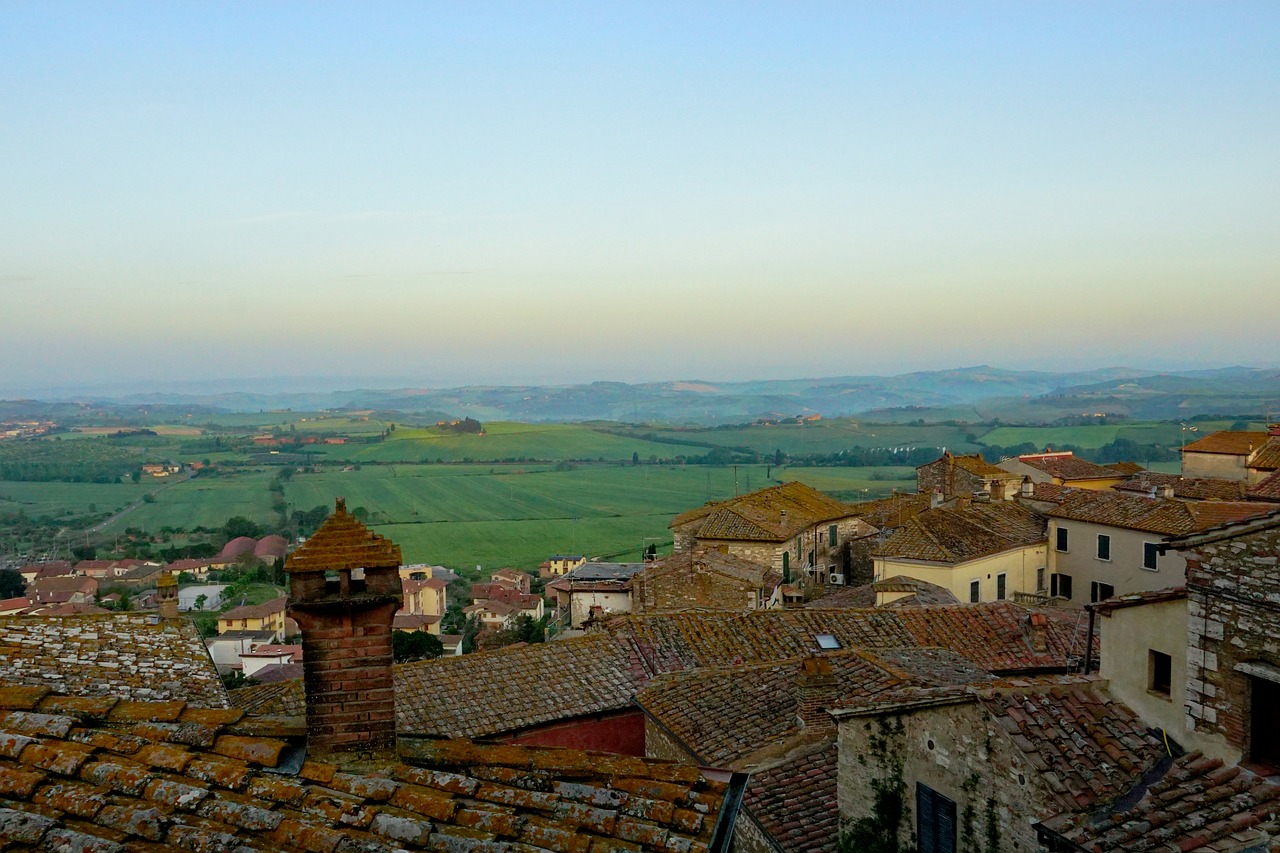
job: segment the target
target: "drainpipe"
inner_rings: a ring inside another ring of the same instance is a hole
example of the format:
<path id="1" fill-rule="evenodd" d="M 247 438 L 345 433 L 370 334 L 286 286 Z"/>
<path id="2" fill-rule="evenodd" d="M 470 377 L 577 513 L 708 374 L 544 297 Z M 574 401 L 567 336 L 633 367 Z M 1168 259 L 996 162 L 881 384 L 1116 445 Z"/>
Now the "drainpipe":
<path id="1" fill-rule="evenodd" d="M 1083 674 L 1087 676 L 1091 672 L 1093 650 L 1092 645 L 1092 641 L 1094 634 L 1096 613 L 1094 604 L 1088 604 L 1084 606 L 1088 613 L 1088 627 L 1086 641 L 1086 645 Z"/>

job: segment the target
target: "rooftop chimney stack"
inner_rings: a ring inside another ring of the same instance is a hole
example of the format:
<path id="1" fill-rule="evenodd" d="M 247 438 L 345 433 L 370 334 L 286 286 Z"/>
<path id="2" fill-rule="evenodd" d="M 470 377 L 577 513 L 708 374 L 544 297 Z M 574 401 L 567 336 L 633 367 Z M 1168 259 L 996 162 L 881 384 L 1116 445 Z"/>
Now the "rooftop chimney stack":
<path id="1" fill-rule="evenodd" d="M 1166 484 L 1158 486 L 1157 493 L 1159 497 L 1171 499 L 1175 497 L 1175 491 L 1173 486 Z"/>
<path id="2" fill-rule="evenodd" d="M 1033 498 L 1035 491 L 1034 484 L 1029 475 L 1025 475 L 1021 483 L 1020 493 L 1023 498 Z"/>
<path id="3" fill-rule="evenodd" d="M 171 571 L 164 571 L 158 577 L 156 594 L 159 616 L 166 619 L 172 619 L 179 617 L 178 602 L 178 587 L 176 578 Z"/>
<path id="4" fill-rule="evenodd" d="M 1028 617 L 1028 636 L 1032 650 L 1037 653 L 1046 653 L 1048 649 L 1048 617 L 1042 613 L 1031 613 Z"/>
<path id="5" fill-rule="evenodd" d="M 392 666 L 392 621 L 402 602 L 400 547 L 367 529 L 346 511 L 344 498 L 337 498 L 335 510 L 310 539 L 287 558 L 285 567 L 290 583 L 288 614 L 297 621 L 303 633 L 304 679 L 309 753 L 324 755 L 348 754 L 358 759 L 394 759 L 396 747 L 395 704 Z"/>
<path id="6" fill-rule="evenodd" d="M 838 684 L 829 661 L 825 657 L 814 656 L 803 659 L 797 682 L 798 692 L 798 715 L 806 731 L 816 733 L 835 732 L 837 728 L 836 722 L 827 711 L 836 701 Z"/>
<path id="7" fill-rule="evenodd" d="M 930 497 L 930 508 L 937 508 L 942 505 L 944 498 L 942 490 L 938 489 L 934 489 Z"/>

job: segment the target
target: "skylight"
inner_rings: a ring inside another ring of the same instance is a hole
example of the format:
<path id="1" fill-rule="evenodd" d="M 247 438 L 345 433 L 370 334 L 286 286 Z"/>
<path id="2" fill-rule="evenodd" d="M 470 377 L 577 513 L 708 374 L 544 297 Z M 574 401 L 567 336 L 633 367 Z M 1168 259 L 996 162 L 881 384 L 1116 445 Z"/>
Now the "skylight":
<path id="1" fill-rule="evenodd" d="M 840 649 L 841 645 L 838 639 L 833 634 L 817 634 L 815 639 L 819 648 L 825 650 L 831 650 Z"/>

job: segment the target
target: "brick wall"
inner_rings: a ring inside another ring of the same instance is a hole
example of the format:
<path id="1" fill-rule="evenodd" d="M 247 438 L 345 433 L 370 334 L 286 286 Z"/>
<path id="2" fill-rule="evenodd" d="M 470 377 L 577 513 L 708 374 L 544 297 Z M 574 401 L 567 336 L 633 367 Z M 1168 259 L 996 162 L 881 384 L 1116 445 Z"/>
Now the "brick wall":
<path id="1" fill-rule="evenodd" d="M 1186 729 L 1219 744 L 1218 754 L 1229 761 L 1248 757 L 1250 726 L 1262 722 L 1249 706 L 1250 677 L 1237 667 L 1259 665 L 1280 668 L 1280 530 L 1275 528 L 1198 547 L 1186 553 L 1188 585 Z M 1259 709 L 1273 725 L 1276 709 Z"/>
<path id="2" fill-rule="evenodd" d="M 632 578 L 632 609 L 636 613 L 674 612 L 698 609 L 744 612 L 750 609 L 760 590 L 751 583 L 714 572 L 691 570 L 687 565 L 677 564 L 672 566 L 652 567 Z"/>
<path id="3" fill-rule="evenodd" d="M 294 610 L 290 613 L 298 620 L 303 633 L 304 670 L 309 749 L 319 753 L 347 752 L 368 753 L 394 751 L 396 742 L 394 688 L 392 672 L 392 621 L 399 601 L 390 601 L 367 608 L 317 611 Z"/>

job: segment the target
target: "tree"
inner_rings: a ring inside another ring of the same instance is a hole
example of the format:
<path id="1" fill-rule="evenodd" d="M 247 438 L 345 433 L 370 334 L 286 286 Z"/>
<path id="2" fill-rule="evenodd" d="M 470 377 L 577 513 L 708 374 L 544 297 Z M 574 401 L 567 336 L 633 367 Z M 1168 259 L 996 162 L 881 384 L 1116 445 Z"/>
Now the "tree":
<path id="1" fill-rule="evenodd" d="M 202 593 L 203 594 L 198 595 L 194 601 L 194 609 L 199 610 L 203 610 L 204 606 L 207 601 L 207 595 Z"/>
<path id="2" fill-rule="evenodd" d="M 90 560 L 96 559 L 96 548 L 91 545 L 77 545 L 71 547 L 71 552 L 77 561 Z"/>
<path id="3" fill-rule="evenodd" d="M 24 595 L 26 585 L 23 577 L 18 571 L 11 569 L 0 569 L 0 599 L 15 598 Z"/>
<path id="4" fill-rule="evenodd" d="M 235 516 L 228 519 L 223 526 L 223 533 L 228 541 L 240 537 L 258 538 L 262 533 L 260 526 L 248 518 L 241 516 Z"/>
<path id="5" fill-rule="evenodd" d="M 633 451 L 632 462 L 632 466 L 639 465 L 640 461 L 638 451 Z"/>
<path id="6" fill-rule="evenodd" d="M 428 633 L 419 631 L 409 632 L 396 630 L 392 634 L 393 660 L 398 663 L 418 660 L 439 658 L 443 653 L 443 645 L 438 638 Z"/>

